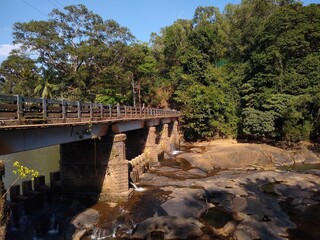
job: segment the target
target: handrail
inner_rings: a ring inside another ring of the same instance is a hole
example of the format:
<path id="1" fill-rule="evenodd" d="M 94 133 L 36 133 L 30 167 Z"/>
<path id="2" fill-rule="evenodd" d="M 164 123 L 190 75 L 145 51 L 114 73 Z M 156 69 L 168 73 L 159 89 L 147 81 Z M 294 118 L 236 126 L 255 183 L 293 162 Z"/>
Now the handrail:
<path id="1" fill-rule="evenodd" d="M 0 95 L 0 122 L 4 123 L 8 120 L 18 121 L 18 123 L 24 125 L 36 120 L 43 123 L 56 122 L 81 122 L 85 120 L 98 121 L 96 120 L 121 119 L 133 119 L 165 117 L 178 117 L 181 115 L 179 111 L 168 109 L 159 109 L 143 107 L 123 106 L 119 104 L 115 105 L 104 105 L 100 103 L 96 103 L 86 102 L 82 103 L 78 101 L 55 100 L 25 97 L 17 95 L 13 96 L 5 95 Z"/>

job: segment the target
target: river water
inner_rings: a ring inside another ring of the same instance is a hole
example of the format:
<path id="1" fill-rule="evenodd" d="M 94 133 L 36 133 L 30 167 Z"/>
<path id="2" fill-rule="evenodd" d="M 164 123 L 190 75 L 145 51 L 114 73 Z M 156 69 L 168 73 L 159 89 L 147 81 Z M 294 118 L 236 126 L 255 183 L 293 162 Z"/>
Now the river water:
<path id="1" fill-rule="evenodd" d="M 52 199 L 31 214 L 22 216 L 18 221 L 18 226 L 9 226 L 8 240 L 14 240 L 18 239 L 25 240 L 47 240 L 70 239 L 72 235 L 69 230 L 74 231 L 73 227 L 70 223 L 74 217 L 88 208 L 99 211 L 99 220 L 92 229 L 88 231 L 81 239 L 83 240 L 106 239 L 127 239 L 126 234 L 130 235 L 136 224 L 155 215 L 162 216 L 161 204 L 170 199 L 170 191 L 161 190 L 160 188 L 148 183 L 153 176 L 156 176 L 164 181 L 176 181 L 177 185 L 176 188 L 181 188 L 178 183 L 190 179 L 190 172 L 196 168 L 183 158 L 176 157 L 168 158 L 161 161 L 161 167 L 148 173 L 150 179 L 139 184 L 139 188 L 144 188 L 144 192 L 136 189 L 128 202 L 114 205 L 101 202 L 96 202 L 92 199 L 67 199 L 60 197 Z M 6 161 L 6 170 L 7 174 L 4 180 L 6 187 L 15 179 L 15 175 L 11 174 L 13 161 L 18 161 L 23 165 L 38 171 L 41 175 L 45 175 L 47 185 L 49 185 L 49 173 L 55 171 L 59 171 L 59 146 L 52 147 L 8 155 L 0 156 L 1 159 Z M 207 236 L 211 239 L 229 239 L 216 236 L 208 230 L 212 224 L 218 228 L 226 224 L 230 219 L 228 213 L 217 208 L 208 210 L 208 214 L 201 219 L 205 226 L 204 231 L 207 230 Z M 309 222 L 307 231 L 315 231 L 320 214 L 318 204 L 316 209 L 312 209 L 312 213 L 308 212 L 302 219 L 298 219 L 298 216 L 291 216 L 297 223 L 309 219 Z M 295 240 L 300 239 L 301 227 L 291 233 L 289 239 Z M 214 176 L 218 173 L 214 171 L 203 176 L 194 177 L 195 181 Z M 310 166 L 313 169 L 320 166 Z M 159 238 L 151 238 L 154 239 L 162 239 L 160 235 Z M 310 221 L 313 216 L 314 221 Z M 307 239 L 316 239 L 311 237 Z M 287 212 L 291 212 L 290 208 Z M 313 236 L 320 236 L 319 234 Z"/>

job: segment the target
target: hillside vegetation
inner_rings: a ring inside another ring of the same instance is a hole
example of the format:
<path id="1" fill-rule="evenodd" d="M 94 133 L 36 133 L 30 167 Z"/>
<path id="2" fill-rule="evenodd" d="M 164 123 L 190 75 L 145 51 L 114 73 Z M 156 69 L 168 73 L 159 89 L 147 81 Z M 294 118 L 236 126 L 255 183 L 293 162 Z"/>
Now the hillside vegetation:
<path id="1" fill-rule="evenodd" d="M 228 136 L 260 139 L 264 138 L 289 141 L 299 141 L 319 138 L 320 132 L 320 4 L 314 4 L 306 6 L 295 0 L 243 0 L 241 4 L 236 5 L 228 4 L 222 12 L 215 7 L 198 7 L 195 11 L 193 19 L 179 19 L 170 26 L 162 28 L 160 34 L 151 33 L 150 44 L 139 42 L 126 27 L 120 26 L 115 20 L 105 20 L 87 9 L 84 5 L 71 5 L 62 10 L 54 9 L 46 21 L 16 22 L 13 28 L 14 43 L 21 45 L 20 49 L 13 51 L 0 67 L 0 94 L 18 94 L 26 96 L 99 102 L 109 104 L 146 105 L 156 107 L 171 107 L 182 111 L 184 115 L 181 122 L 187 140 L 208 139 L 218 136 Z"/>

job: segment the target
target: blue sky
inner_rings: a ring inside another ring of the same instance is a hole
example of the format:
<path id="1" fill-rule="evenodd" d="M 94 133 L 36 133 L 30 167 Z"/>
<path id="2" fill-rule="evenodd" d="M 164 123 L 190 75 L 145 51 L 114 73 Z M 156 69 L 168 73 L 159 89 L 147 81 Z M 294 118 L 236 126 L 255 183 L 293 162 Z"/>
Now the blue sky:
<path id="1" fill-rule="evenodd" d="M 31 20 L 46 20 L 52 9 L 57 8 L 63 9 L 64 6 L 80 3 L 86 5 L 88 9 L 101 16 L 104 20 L 109 19 L 114 19 L 122 26 L 128 27 L 138 40 L 149 42 L 149 37 L 151 32 L 158 32 L 163 27 L 171 25 L 176 19 L 191 19 L 197 6 L 215 6 L 222 10 L 227 3 L 238 4 L 242 0 L 0 0 L 0 63 L 4 60 L 13 47 L 12 42 L 12 27 L 15 22 L 27 22 Z M 320 3 L 320 0 L 303 0 L 304 4 L 315 3 Z"/>

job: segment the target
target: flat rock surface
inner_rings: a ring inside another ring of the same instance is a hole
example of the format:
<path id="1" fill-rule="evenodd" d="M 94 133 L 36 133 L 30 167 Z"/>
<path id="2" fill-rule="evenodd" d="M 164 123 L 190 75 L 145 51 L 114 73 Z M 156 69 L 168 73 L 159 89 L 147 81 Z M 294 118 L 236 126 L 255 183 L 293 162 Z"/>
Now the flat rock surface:
<path id="1" fill-rule="evenodd" d="M 133 235 L 133 239 L 192 239 L 190 238 L 197 239 L 203 235 L 201 228 L 204 225 L 195 219 L 186 218 L 173 216 L 162 216 L 160 217 L 155 217 L 149 218 L 142 222 L 138 224 L 137 228 Z M 154 238 L 157 236 L 162 238 Z"/>
<path id="2" fill-rule="evenodd" d="M 320 164 L 320 159 L 318 155 L 308 149 L 306 145 L 301 145 L 300 148 L 292 150 L 287 150 L 264 144 L 242 143 L 238 143 L 232 140 L 218 140 L 199 145 L 205 149 L 202 152 L 198 151 L 193 151 L 180 154 L 179 157 L 187 160 L 194 166 L 202 170 L 207 172 L 215 168 L 226 169 L 239 169 L 252 168 L 268 170 L 272 169 L 278 166 L 287 166 L 295 163 Z"/>
<path id="3" fill-rule="evenodd" d="M 301 172 L 278 170 L 275 165 L 286 165 L 292 163 L 299 156 L 305 159 L 311 156 L 315 159 L 317 155 L 307 151 L 303 153 L 305 157 L 297 154 L 295 159 L 292 152 L 262 144 L 240 144 L 232 142 L 223 145 L 208 143 L 201 145 L 201 149 L 205 148 L 204 153 L 190 152 L 179 154 L 179 159 L 184 158 L 191 163 L 192 168 L 184 171 L 172 171 L 167 166 L 153 174 L 160 174 L 151 181 L 142 178 L 143 185 L 150 185 L 159 187 L 164 191 L 169 193 L 166 201 L 161 204 L 161 208 L 166 215 L 183 219 L 197 219 L 206 225 L 206 230 L 201 237 L 193 239 L 217 239 L 221 238 L 234 239 L 292 239 L 290 233 L 299 226 L 298 231 L 305 231 L 300 222 L 308 222 L 307 212 L 313 208 L 320 209 L 320 177 L 319 170 L 314 169 Z M 222 209 L 226 214 L 232 216 L 221 228 L 221 219 L 226 217 L 223 215 L 213 216 L 214 220 L 206 220 L 206 216 L 214 208 Z M 306 218 L 300 220 L 292 219 L 287 212 L 295 211 Z M 320 239 L 320 233 L 315 232 L 309 239 Z M 216 174 L 210 174 L 217 167 L 224 169 Z"/>

